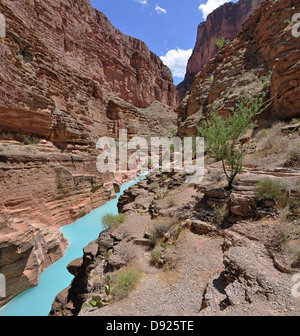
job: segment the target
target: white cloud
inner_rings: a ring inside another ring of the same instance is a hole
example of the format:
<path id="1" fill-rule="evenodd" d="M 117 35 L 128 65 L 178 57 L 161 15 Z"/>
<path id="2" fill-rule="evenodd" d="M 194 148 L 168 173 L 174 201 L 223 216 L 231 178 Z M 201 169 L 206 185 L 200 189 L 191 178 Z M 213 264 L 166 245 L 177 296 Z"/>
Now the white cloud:
<path id="1" fill-rule="evenodd" d="M 230 0 L 207 0 L 206 4 L 202 4 L 199 6 L 199 10 L 201 10 L 203 14 L 203 18 L 206 19 L 209 14 L 217 8 L 224 4 L 224 3 L 232 1 Z"/>
<path id="2" fill-rule="evenodd" d="M 169 50 L 166 54 L 166 55 L 160 57 L 164 64 L 168 66 L 171 70 L 173 74 L 174 77 L 180 78 L 184 78 L 186 71 L 186 67 L 193 50 L 191 49 L 187 50 L 183 50 L 178 48 L 177 49 Z"/>
<path id="3" fill-rule="evenodd" d="M 147 0 L 134 0 L 140 4 L 146 6 L 144 5 L 148 5 L 148 4 Z"/>
<path id="4" fill-rule="evenodd" d="M 166 14 L 167 12 L 167 10 L 163 8 L 159 7 L 161 6 L 156 5 L 155 11 L 156 9 L 157 14 Z"/>

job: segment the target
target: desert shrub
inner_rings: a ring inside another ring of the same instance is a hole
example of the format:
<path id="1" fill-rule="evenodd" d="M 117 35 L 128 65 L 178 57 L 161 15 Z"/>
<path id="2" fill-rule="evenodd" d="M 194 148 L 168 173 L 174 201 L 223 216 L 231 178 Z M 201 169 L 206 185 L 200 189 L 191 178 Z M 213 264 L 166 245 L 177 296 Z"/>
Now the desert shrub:
<path id="1" fill-rule="evenodd" d="M 287 186 L 280 181 L 275 180 L 268 178 L 263 178 L 258 182 L 257 187 L 257 193 L 256 197 L 258 201 L 269 200 L 273 201 L 282 200 L 287 197 L 286 196 L 287 190 Z"/>
<path id="2" fill-rule="evenodd" d="M 173 223 L 169 221 L 165 220 L 163 220 L 154 225 L 152 228 L 150 236 L 150 239 L 153 245 L 155 245 L 157 241 L 158 240 L 164 237 L 164 236 L 169 230 Z"/>
<path id="3" fill-rule="evenodd" d="M 293 267 L 298 268 L 299 268 L 300 264 L 300 250 L 296 251 L 293 254 Z"/>
<path id="4" fill-rule="evenodd" d="M 287 158 L 293 161 L 298 160 L 300 157 L 300 151 L 298 150 L 293 149 L 289 149 L 287 154 Z"/>
<path id="5" fill-rule="evenodd" d="M 176 201 L 175 203 L 175 198 L 174 196 L 170 196 L 166 199 L 167 205 L 169 208 L 170 208 L 174 206 L 175 206 Z"/>
<path id="6" fill-rule="evenodd" d="M 126 219 L 126 215 L 124 214 L 115 215 L 109 214 L 107 214 L 103 216 L 102 220 L 102 224 L 108 229 L 115 229 L 119 227 Z"/>
<path id="7" fill-rule="evenodd" d="M 217 207 L 216 205 L 214 208 L 214 215 L 216 223 L 217 224 L 220 226 L 223 224 L 228 216 L 228 211 L 226 203 L 225 205 Z"/>
<path id="8" fill-rule="evenodd" d="M 300 219 L 300 206 L 297 206 L 295 209 L 295 213 L 297 218 Z"/>
<path id="9" fill-rule="evenodd" d="M 159 186 L 158 182 L 154 182 L 150 184 L 148 188 L 150 192 L 151 191 L 152 191 L 159 188 Z"/>
<path id="10" fill-rule="evenodd" d="M 154 249 L 151 253 L 151 263 L 154 264 L 155 264 L 160 260 L 162 252 L 162 248 L 160 247 L 158 247 Z"/>
<path id="11" fill-rule="evenodd" d="M 168 189 L 167 191 L 161 192 L 156 193 L 155 197 L 153 198 L 156 200 L 164 199 L 169 193 Z"/>
<path id="12" fill-rule="evenodd" d="M 287 151 L 286 157 L 289 163 L 294 163 L 299 161 L 300 163 L 300 151 L 299 149 L 291 148 Z"/>
<path id="13" fill-rule="evenodd" d="M 32 136 L 34 135 L 22 134 L 24 144 L 27 145 L 34 145 L 39 143 L 39 141 L 36 137 Z"/>
<path id="14" fill-rule="evenodd" d="M 108 261 L 110 256 L 110 252 L 108 251 L 107 250 L 104 254 L 105 261 Z"/>
<path id="15" fill-rule="evenodd" d="M 255 154 L 255 158 L 258 160 L 273 156 L 276 161 L 275 154 L 279 158 L 286 158 L 287 149 L 295 148 L 291 144 L 297 139 L 292 140 L 287 137 L 282 133 L 281 128 L 285 124 L 276 124 L 272 128 L 260 131 L 256 135 L 256 137 L 259 142 L 258 149 Z M 253 160 L 253 158 L 250 159 Z"/>
<path id="16" fill-rule="evenodd" d="M 288 223 L 289 219 L 290 214 L 291 216 L 290 208 L 291 207 L 288 206 L 280 208 L 279 213 L 279 219 L 280 223 L 284 224 Z"/>
<path id="17" fill-rule="evenodd" d="M 258 131 L 255 136 L 255 138 L 260 140 L 261 139 L 266 137 L 267 136 L 267 132 L 264 128 L 263 130 Z"/>
<path id="18" fill-rule="evenodd" d="M 261 85 L 262 89 L 264 89 L 270 86 L 270 82 L 272 75 L 273 72 L 271 71 L 269 71 L 269 74 L 261 77 L 260 79 L 261 81 Z"/>
<path id="19" fill-rule="evenodd" d="M 225 42 L 225 38 L 223 37 L 215 37 L 214 40 L 215 43 L 218 48 L 221 49 L 224 47 Z"/>
<path id="20" fill-rule="evenodd" d="M 138 268 L 134 267 L 127 267 L 122 269 L 117 273 L 117 274 L 113 281 L 113 286 L 112 295 L 113 299 L 118 301 L 123 299 L 128 296 L 128 295 L 135 287 L 140 279 L 142 274 L 140 270 Z"/>
<path id="21" fill-rule="evenodd" d="M 299 123 L 299 119 L 295 118 L 293 118 L 290 122 L 291 125 Z"/>
<path id="22" fill-rule="evenodd" d="M 101 288 L 102 278 L 100 274 L 92 271 L 92 272 L 89 273 L 88 277 L 89 287 L 89 291 L 92 292 L 98 293 Z"/>
<path id="23" fill-rule="evenodd" d="M 162 180 L 165 181 L 168 179 L 168 175 L 164 174 L 162 177 Z"/>

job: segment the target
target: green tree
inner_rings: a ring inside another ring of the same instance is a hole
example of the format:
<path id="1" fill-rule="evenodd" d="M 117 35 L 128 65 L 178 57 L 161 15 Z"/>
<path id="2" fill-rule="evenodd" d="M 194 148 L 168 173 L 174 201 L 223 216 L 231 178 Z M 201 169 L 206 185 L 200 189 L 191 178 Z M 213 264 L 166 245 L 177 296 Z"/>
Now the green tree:
<path id="1" fill-rule="evenodd" d="M 256 126 L 253 122 L 254 117 L 262 112 L 269 104 L 264 101 L 264 97 L 254 97 L 247 95 L 243 95 L 239 101 L 235 106 L 233 113 L 229 117 L 225 119 L 218 114 L 217 107 L 213 106 L 211 111 L 200 125 L 196 125 L 199 133 L 205 140 L 207 154 L 216 158 L 222 160 L 223 168 L 225 174 L 228 182 L 228 188 L 231 189 L 235 178 L 242 170 L 243 166 L 243 159 L 245 152 L 243 145 L 240 140 L 241 138 L 250 128 Z"/>

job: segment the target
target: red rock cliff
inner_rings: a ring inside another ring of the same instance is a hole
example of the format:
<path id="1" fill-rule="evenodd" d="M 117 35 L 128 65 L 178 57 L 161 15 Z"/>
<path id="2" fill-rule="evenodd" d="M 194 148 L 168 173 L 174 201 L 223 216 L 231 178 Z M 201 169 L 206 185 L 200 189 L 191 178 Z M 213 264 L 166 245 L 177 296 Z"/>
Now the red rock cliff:
<path id="1" fill-rule="evenodd" d="M 107 103 L 107 94 L 111 93 L 137 107 L 148 107 L 152 102 L 157 101 L 174 108 L 177 106 L 177 97 L 170 70 L 162 62 L 159 57 L 152 53 L 143 42 L 123 34 L 112 26 L 104 14 L 92 8 L 88 0 L 81 1 L 71 0 L 32 1 L 26 0 L 18 1 L 2 0 L 0 10 L 6 17 L 8 29 L 7 38 L 1 45 L 1 74 L 2 78 L 1 93 L 2 100 L 1 109 L 1 126 L 52 138 L 54 140 L 73 142 L 86 142 L 86 135 L 84 131 L 97 134 L 106 133 L 105 122 Z M 66 124 L 71 125 L 66 130 Z M 28 119 L 32 121 L 29 126 Z"/>
<path id="2" fill-rule="evenodd" d="M 219 52 L 216 57 L 209 61 L 196 76 L 191 90 L 186 95 L 177 110 L 178 114 L 179 134 L 183 136 L 198 133 L 195 124 L 200 122 L 210 110 L 212 104 L 217 104 L 219 113 L 226 116 L 234 111 L 234 107 L 244 93 L 248 93 L 254 96 L 259 96 L 266 94 L 272 98 L 272 103 L 269 109 L 260 116 L 260 122 L 267 123 L 280 119 L 289 120 L 300 115 L 300 103 L 299 99 L 300 89 L 300 60 L 299 37 L 294 37 L 292 33 L 293 26 L 292 19 L 293 15 L 300 12 L 300 0 L 265 0 L 261 7 L 249 18 L 236 38 Z"/>
<path id="3" fill-rule="evenodd" d="M 166 134 L 176 127 L 176 115 L 172 108 L 176 107 L 178 102 L 177 94 L 170 71 L 154 53 L 141 41 L 123 34 L 112 26 L 104 14 L 92 8 L 88 0 L 1 0 L 0 11 L 6 18 L 7 30 L 5 39 L 0 37 L 0 186 L 2 195 L 0 202 L 0 271 L 7 277 L 7 300 L 37 283 L 40 272 L 64 253 L 66 243 L 58 230 L 59 226 L 72 222 L 84 214 L 102 205 L 114 196 L 116 184 L 121 184 L 124 176 L 109 174 L 99 174 L 96 168 L 97 153 L 95 144 L 99 136 L 117 136 L 119 128 L 127 128 L 130 135 Z"/>
<path id="4" fill-rule="evenodd" d="M 209 15 L 208 16 L 206 21 L 201 23 L 198 27 L 197 38 L 195 46 L 192 55 L 189 60 L 187 67 L 186 75 L 184 81 L 177 86 L 180 97 L 181 100 L 187 91 L 189 91 L 193 83 L 194 77 L 200 72 L 204 65 L 216 55 L 219 49 L 215 43 L 215 38 L 224 37 L 225 40 L 233 40 L 241 30 L 242 26 L 253 12 L 259 7 L 264 0 L 241 0 L 236 3 L 231 2 L 226 3 L 218 8 Z"/>

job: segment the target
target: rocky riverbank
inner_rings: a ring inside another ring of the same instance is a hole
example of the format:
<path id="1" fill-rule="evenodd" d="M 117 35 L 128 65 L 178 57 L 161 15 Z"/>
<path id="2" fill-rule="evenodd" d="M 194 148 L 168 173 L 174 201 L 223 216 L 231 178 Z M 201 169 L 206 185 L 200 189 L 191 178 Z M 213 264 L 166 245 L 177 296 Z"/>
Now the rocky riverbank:
<path id="1" fill-rule="evenodd" d="M 83 258 L 72 262 L 67 269 L 76 276 L 70 287 L 57 296 L 50 315 L 114 316 L 133 315 L 276 315 L 300 315 L 300 302 L 292 296 L 291 291 L 293 286 L 292 275 L 300 270 L 295 248 L 299 243 L 299 220 L 297 216 L 284 216 L 283 208 L 270 201 L 257 201 L 257 184 L 263 178 L 267 178 L 288 184 L 291 199 L 298 199 L 300 194 L 299 184 L 300 170 L 295 167 L 283 167 L 277 162 L 267 168 L 262 165 L 254 167 L 246 166 L 230 193 L 225 189 L 226 181 L 220 162 L 207 164 L 205 179 L 200 185 L 185 184 L 186 173 L 150 174 L 147 179 L 130 188 L 120 199 L 118 206 L 121 212 L 126 215 L 126 219 L 117 229 L 108 229 L 85 249 Z M 110 299 L 105 290 L 108 274 L 111 278 L 112 294 L 120 271 L 129 268 L 139 269 L 140 279 L 131 292 L 121 300 Z M 102 308 L 82 306 L 85 302 L 89 302 L 94 295 L 101 295 L 104 304 Z M 252 138 L 250 147 L 255 146 L 259 152 L 262 139 Z M 281 131 L 283 139 L 288 140 L 289 135 L 284 133 L 284 126 Z M 253 155 L 250 150 L 246 158 L 249 161 Z"/>

